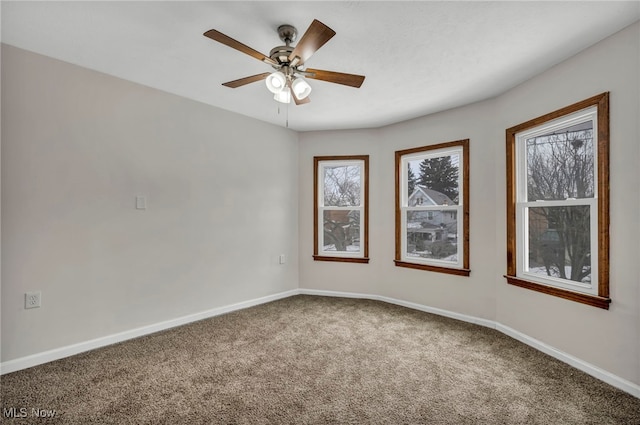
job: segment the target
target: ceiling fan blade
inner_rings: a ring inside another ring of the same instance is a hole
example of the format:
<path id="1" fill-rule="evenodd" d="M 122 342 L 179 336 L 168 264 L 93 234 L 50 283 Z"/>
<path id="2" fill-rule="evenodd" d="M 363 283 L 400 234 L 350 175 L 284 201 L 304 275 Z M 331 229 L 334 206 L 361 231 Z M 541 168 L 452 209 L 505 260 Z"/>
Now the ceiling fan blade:
<path id="1" fill-rule="evenodd" d="M 322 70 L 307 68 L 304 73 L 305 77 L 349 86 L 359 88 L 362 84 L 365 78 L 365 76 Z"/>
<path id="2" fill-rule="evenodd" d="M 314 19 L 314 20 L 309 27 L 291 53 L 289 57 L 289 61 L 301 65 L 329 40 L 337 33 L 321 22 Z M 299 58 L 298 62 L 294 62 L 295 57 Z"/>
<path id="3" fill-rule="evenodd" d="M 214 29 L 212 29 L 202 34 L 211 39 L 219 42 L 237 50 L 241 52 L 251 56 L 263 62 L 267 63 L 271 65 L 279 65 L 276 61 L 267 56 L 236 40 Z"/>
<path id="4" fill-rule="evenodd" d="M 231 81 L 221 84 L 231 88 L 236 88 L 247 84 L 266 79 L 270 74 L 269 72 L 258 74 Z"/>

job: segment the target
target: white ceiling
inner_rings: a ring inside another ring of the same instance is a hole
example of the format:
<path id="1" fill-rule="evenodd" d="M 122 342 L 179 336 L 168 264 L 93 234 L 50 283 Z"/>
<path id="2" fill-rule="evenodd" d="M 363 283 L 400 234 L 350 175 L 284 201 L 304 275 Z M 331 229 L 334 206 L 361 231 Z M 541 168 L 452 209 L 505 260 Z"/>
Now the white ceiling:
<path id="1" fill-rule="evenodd" d="M 588 1 L 551 2 L 417 1 L 263 2 L 176 1 L 172 2 L 76 1 L 61 2 L 1 1 L 2 42 L 282 126 L 301 131 L 377 127 L 493 97 L 541 72 L 640 19 L 640 2 Z M 308 60 L 306 65 L 313 68 L 365 75 L 366 79 L 360 89 L 314 80 L 310 104 L 284 106 L 274 101 L 262 81 L 234 89 L 224 87 L 220 83 L 271 70 L 266 64 L 203 36 L 204 31 L 214 28 L 267 55 L 272 48 L 282 44 L 275 29 L 284 22 L 296 26 L 301 36 L 315 17 L 338 33 Z"/>

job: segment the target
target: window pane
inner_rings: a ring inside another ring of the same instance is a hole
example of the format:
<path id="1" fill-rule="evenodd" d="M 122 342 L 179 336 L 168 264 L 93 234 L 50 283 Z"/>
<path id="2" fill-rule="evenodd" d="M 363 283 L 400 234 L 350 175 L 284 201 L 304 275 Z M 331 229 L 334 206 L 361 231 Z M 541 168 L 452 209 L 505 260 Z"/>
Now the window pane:
<path id="1" fill-rule="evenodd" d="M 579 206 L 553 207 L 539 207 L 529 208 L 528 214 L 529 236 L 528 242 L 529 262 L 529 272 L 542 276 L 549 276 L 578 282 L 591 283 L 591 265 L 590 210 L 589 206 L 583 205 Z"/>
<path id="2" fill-rule="evenodd" d="M 360 211 L 356 210 L 323 210 L 323 225 L 324 229 L 322 239 L 323 251 L 360 252 Z"/>
<path id="3" fill-rule="evenodd" d="M 458 249 L 457 218 L 457 211 L 453 210 L 433 210 L 429 211 L 407 211 L 407 224 L 406 228 L 407 252 L 407 257 L 433 259 L 446 261 L 457 262 Z"/>
<path id="4" fill-rule="evenodd" d="M 563 128 L 548 134 L 531 138 L 526 140 L 527 158 L 527 201 L 546 200 L 563 200 L 569 198 L 590 198 L 594 196 L 594 163 L 593 124 L 590 120 L 583 123 Z"/>
<path id="5" fill-rule="evenodd" d="M 459 185 L 458 183 L 460 154 L 452 154 L 450 155 L 435 157 L 426 157 L 416 159 L 408 162 L 408 206 L 423 205 L 457 205 L 459 202 Z"/>
<path id="6" fill-rule="evenodd" d="M 346 165 L 344 166 L 324 167 L 324 173 L 323 177 L 324 187 L 324 206 L 361 206 L 361 167 L 357 165 Z"/>

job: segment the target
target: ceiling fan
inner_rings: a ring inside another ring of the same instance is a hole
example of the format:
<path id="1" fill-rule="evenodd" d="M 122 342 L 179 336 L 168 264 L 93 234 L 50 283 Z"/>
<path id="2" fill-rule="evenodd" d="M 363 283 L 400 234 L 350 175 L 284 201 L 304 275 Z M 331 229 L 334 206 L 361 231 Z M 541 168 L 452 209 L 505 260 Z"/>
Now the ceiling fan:
<path id="1" fill-rule="evenodd" d="M 305 78 L 320 80 L 358 88 L 362 85 L 365 76 L 308 68 L 304 68 L 304 64 L 313 54 L 336 34 L 333 30 L 315 18 L 296 46 L 290 46 L 296 39 L 298 33 L 294 26 L 286 24 L 278 27 L 278 35 L 285 45 L 273 48 L 267 56 L 236 40 L 214 29 L 204 32 L 205 36 L 255 58 L 273 67 L 277 71 L 258 74 L 223 83 L 226 87 L 235 88 L 258 81 L 265 80 L 267 87 L 274 95 L 275 100 L 284 103 L 290 103 L 292 97 L 297 105 L 308 103 L 311 89 Z"/>

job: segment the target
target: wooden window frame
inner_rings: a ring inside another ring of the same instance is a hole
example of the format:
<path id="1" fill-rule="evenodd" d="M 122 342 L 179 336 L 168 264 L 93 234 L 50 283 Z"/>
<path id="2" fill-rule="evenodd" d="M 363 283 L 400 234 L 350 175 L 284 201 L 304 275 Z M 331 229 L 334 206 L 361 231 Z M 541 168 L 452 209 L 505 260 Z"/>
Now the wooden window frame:
<path id="1" fill-rule="evenodd" d="M 469 139 L 460 140 L 396 151 L 395 155 L 395 266 L 462 276 L 470 276 L 469 226 Z M 402 161 L 404 156 L 423 152 L 427 153 L 431 151 L 442 150 L 451 148 L 460 148 L 462 152 L 462 163 L 460 167 L 462 186 L 462 244 L 462 267 L 455 267 L 414 262 L 403 260 L 402 234 L 403 230 L 402 225 L 402 192 L 403 184 Z"/>
<path id="2" fill-rule="evenodd" d="M 509 284 L 604 309 L 608 309 L 611 302 L 609 295 L 609 183 L 609 92 L 605 92 L 510 128 L 506 130 L 506 161 L 507 203 L 507 271 L 505 278 Z M 594 295 L 530 281 L 518 276 L 517 264 L 518 260 L 518 245 L 516 223 L 517 181 L 516 135 L 526 130 L 543 125 L 549 122 L 594 106 L 597 108 L 597 176 L 597 218 L 598 294 Z"/>
<path id="3" fill-rule="evenodd" d="M 360 263 L 365 264 L 369 262 L 369 251 L 368 247 L 369 233 L 369 155 L 345 155 L 343 156 L 314 156 L 314 231 L 314 249 L 313 257 L 315 261 L 326 261 L 337 262 Z M 363 161 L 363 174 L 362 178 L 363 184 L 363 198 L 361 207 L 363 212 L 363 216 L 361 220 L 363 228 L 363 234 L 361 242 L 362 253 L 357 256 L 349 256 L 349 254 L 337 255 L 330 255 L 319 253 L 319 247 L 320 237 L 319 232 L 321 229 L 319 225 L 319 212 L 320 208 L 319 199 L 320 192 L 319 191 L 320 178 L 319 174 L 321 162 L 331 162 L 342 163 L 350 161 Z"/>

